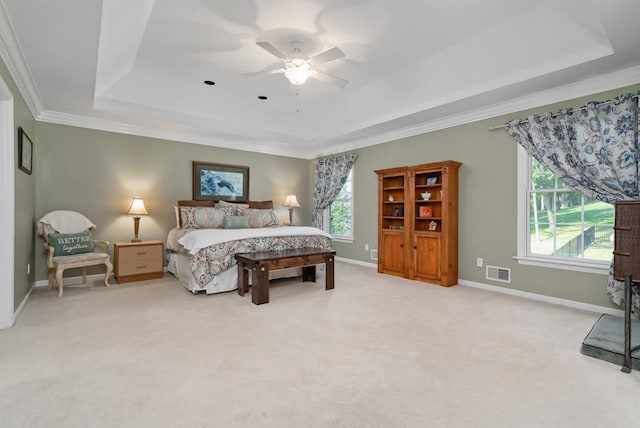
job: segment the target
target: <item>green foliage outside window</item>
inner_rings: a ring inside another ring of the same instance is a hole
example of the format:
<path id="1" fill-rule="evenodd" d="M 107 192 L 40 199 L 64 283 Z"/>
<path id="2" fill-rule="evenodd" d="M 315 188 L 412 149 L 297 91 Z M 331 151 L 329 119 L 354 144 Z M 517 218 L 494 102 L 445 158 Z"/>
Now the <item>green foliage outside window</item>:
<path id="1" fill-rule="evenodd" d="M 531 165 L 531 178 L 529 200 L 530 254 L 537 255 L 605 261 L 611 261 L 613 248 L 613 229 L 614 209 L 612 205 L 586 197 L 579 192 L 567 188 L 563 182 L 557 179 L 553 173 L 534 159 Z"/>
<path id="2" fill-rule="evenodd" d="M 353 234 L 352 223 L 353 219 L 352 192 L 352 169 L 349 174 L 348 178 L 338 196 L 331 205 L 329 210 L 330 218 L 329 233 L 334 236 L 341 237 L 352 238 Z"/>

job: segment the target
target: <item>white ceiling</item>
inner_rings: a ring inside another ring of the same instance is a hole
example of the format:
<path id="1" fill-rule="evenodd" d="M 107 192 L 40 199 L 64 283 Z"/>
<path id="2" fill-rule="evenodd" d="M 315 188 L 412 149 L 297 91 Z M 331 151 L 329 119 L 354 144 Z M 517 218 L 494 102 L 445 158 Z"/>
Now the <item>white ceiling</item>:
<path id="1" fill-rule="evenodd" d="M 361 147 L 452 125 L 640 82 L 640 0 L 230 0 L 0 0 L 0 52 L 26 97 L 31 110 L 39 120 L 303 158 Z M 347 56 L 318 67 L 322 70 L 350 81 L 344 89 L 311 78 L 296 92 L 281 73 L 248 78 L 241 74 L 263 69 L 279 60 L 255 44 L 265 40 L 289 55 L 293 39 L 304 42 L 304 54 L 311 55 L 338 46 Z M 215 86 L 204 85 L 205 79 L 217 82 Z"/>

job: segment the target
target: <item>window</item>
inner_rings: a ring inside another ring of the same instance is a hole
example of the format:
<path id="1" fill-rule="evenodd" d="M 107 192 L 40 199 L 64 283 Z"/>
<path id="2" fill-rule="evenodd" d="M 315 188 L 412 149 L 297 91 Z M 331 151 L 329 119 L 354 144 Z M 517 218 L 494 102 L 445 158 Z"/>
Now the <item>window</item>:
<path id="1" fill-rule="evenodd" d="M 325 230 L 338 240 L 353 240 L 353 167 L 349 173 L 347 180 L 337 197 L 332 203 L 329 208 L 325 210 L 324 226 Z"/>
<path id="2" fill-rule="evenodd" d="M 569 189 L 547 168 L 529 156 L 523 148 L 519 147 L 518 162 L 519 175 L 518 244 L 518 260 L 523 263 L 602 273 L 607 273 L 612 258 L 613 238 L 614 206 L 585 196 L 581 192 Z"/>

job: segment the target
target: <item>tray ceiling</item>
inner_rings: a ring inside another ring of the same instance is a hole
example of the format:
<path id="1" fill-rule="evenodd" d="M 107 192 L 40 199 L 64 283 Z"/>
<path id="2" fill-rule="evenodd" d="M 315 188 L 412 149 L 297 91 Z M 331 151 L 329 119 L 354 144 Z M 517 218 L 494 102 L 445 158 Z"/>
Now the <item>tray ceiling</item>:
<path id="1" fill-rule="evenodd" d="M 0 26 L 0 53 L 29 98 L 28 103 L 39 120 L 246 150 L 306 158 L 378 143 L 454 124 L 640 82 L 640 28 L 635 20 L 640 14 L 640 2 L 629 0 L 483 0 L 434 1 L 350 0 L 179 0 L 59 0 L 0 0 L 0 13 L 6 25 Z M 265 40 L 287 55 L 292 54 L 291 41 L 301 41 L 307 56 L 338 46 L 347 57 L 318 65 L 320 70 L 350 81 L 344 89 L 312 78 L 299 88 L 290 84 L 282 74 L 270 74 L 249 78 L 242 75 L 277 64 L 278 59 L 255 44 Z"/>

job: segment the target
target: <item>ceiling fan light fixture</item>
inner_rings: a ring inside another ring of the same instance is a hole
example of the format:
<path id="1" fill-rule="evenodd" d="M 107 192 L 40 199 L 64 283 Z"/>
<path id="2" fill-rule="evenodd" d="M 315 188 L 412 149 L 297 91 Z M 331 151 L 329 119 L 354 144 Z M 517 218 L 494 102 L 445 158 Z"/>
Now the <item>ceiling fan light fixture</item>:
<path id="1" fill-rule="evenodd" d="M 311 66 L 307 61 L 295 59 L 286 63 L 286 68 L 284 73 L 286 78 L 294 85 L 300 85 L 304 84 L 309 77 L 313 74 L 313 70 L 311 70 Z"/>

